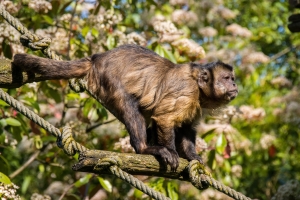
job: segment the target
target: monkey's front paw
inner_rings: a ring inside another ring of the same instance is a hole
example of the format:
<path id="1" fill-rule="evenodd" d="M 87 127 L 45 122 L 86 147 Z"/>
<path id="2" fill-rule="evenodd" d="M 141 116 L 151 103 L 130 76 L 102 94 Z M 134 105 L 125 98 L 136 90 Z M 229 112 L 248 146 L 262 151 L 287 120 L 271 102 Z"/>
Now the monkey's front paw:
<path id="1" fill-rule="evenodd" d="M 172 171 L 176 171 L 177 167 L 178 169 L 179 163 L 179 156 L 177 152 L 171 149 L 168 149 L 164 147 L 165 148 L 160 149 L 160 151 L 159 152 L 162 159 L 165 164 L 167 165 L 169 164 L 171 168 Z"/>

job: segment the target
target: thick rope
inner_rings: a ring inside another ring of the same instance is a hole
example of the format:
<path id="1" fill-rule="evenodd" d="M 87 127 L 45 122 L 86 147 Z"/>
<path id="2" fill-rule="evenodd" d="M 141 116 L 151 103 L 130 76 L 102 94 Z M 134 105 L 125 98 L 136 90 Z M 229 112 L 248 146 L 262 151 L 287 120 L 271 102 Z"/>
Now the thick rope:
<path id="1" fill-rule="evenodd" d="M 158 192 L 153 189 L 149 187 L 141 181 L 133 176 L 125 172 L 115 165 L 114 165 L 109 168 L 112 174 L 113 174 L 121 179 L 125 181 L 136 188 L 142 191 L 146 194 L 155 199 L 160 200 L 170 200 L 170 198 L 165 197 L 162 193 Z"/>
<path id="2" fill-rule="evenodd" d="M 56 60 L 62 60 L 55 52 L 50 50 L 49 46 L 51 42 L 51 38 L 43 38 L 34 34 L 33 34 L 16 19 L 7 12 L 4 7 L 0 3 L 0 15 L 11 25 L 22 34 L 20 40 L 23 45 L 35 51 L 36 50 L 41 50 L 45 56 L 46 55 L 49 58 Z M 80 91 L 85 90 L 89 93 L 92 94 L 92 92 L 87 88 L 85 84 L 82 84 L 76 85 L 77 82 L 73 80 L 74 81 L 69 81 L 71 88 L 76 88 L 80 87 L 81 89 L 76 91 Z"/>
<path id="3" fill-rule="evenodd" d="M 101 159 L 96 167 L 100 168 L 103 170 L 105 169 L 109 169 L 110 172 L 119 178 L 128 183 L 134 187 L 140 190 L 144 193 L 155 199 L 160 200 L 169 200 L 171 199 L 165 196 L 161 193 L 153 189 L 145 184 L 141 181 L 130 174 L 126 173 L 126 172 L 119 168 L 119 164 L 121 164 L 123 160 L 110 157 L 106 157 Z"/>
<path id="4" fill-rule="evenodd" d="M 202 165 L 198 162 L 199 161 L 194 160 L 189 163 L 189 175 L 190 181 L 194 186 L 200 190 L 206 189 L 209 185 L 210 186 L 236 200 L 251 200 L 251 199 L 227 186 L 217 181 L 210 176 L 204 173 Z"/>
<path id="5" fill-rule="evenodd" d="M 1 99 L 14 108 L 29 119 L 31 120 L 49 132 L 56 137 L 57 137 L 57 143 L 58 147 L 62 148 L 67 154 L 73 156 L 76 152 L 80 152 L 88 150 L 87 148 L 83 146 L 76 142 L 72 136 L 71 129 L 68 127 L 64 127 L 63 132 L 62 132 L 51 124 L 40 117 L 35 113 L 29 109 L 20 102 L 16 100 L 8 94 L 1 89 L 0 90 L 0 99 Z"/>

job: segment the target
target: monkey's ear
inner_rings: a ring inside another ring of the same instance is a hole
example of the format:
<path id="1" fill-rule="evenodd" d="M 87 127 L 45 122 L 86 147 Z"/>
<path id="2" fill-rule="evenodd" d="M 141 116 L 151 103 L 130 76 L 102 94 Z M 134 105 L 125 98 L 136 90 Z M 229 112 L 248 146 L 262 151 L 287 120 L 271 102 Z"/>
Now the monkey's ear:
<path id="1" fill-rule="evenodd" d="M 209 71 L 207 70 L 202 70 L 199 74 L 198 80 L 198 84 L 200 88 L 208 87 L 207 86 L 207 84 L 210 80 Z"/>

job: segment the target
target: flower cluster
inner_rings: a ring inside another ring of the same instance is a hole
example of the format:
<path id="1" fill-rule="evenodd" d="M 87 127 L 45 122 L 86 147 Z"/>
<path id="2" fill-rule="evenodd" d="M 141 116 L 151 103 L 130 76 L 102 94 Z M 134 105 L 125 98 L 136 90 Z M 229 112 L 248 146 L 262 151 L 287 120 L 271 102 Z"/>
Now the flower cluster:
<path id="1" fill-rule="evenodd" d="M 33 193 L 30 199 L 31 200 L 51 200 L 51 197 L 48 195 L 42 195 L 37 193 Z"/>
<path id="2" fill-rule="evenodd" d="M 71 18 L 72 20 L 72 15 L 69 13 L 65 13 L 67 14 L 63 14 L 60 18 L 60 21 L 66 22 L 70 22 Z"/>
<path id="3" fill-rule="evenodd" d="M 267 149 L 273 144 L 276 139 L 276 137 L 272 135 L 268 134 L 264 134 L 260 139 L 260 144 L 263 149 Z"/>
<path id="4" fill-rule="evenodd" d="M 8 184 L 0 183 L 0 196 L 2 200 L 21 200 L 20 196 L 16 194 L 16 191 L 19 187 L 14 184 Z"/>
<path id="5" fill-rule="evenodd" d="M 115 25 L 122 21 L 122 15 L 119 14 L 114 12 L 111 10 L 106 10 L 103 8 L 101 8 L 98 15 L 90 15 L 89 17 L 89 21 L 94 25 L 96 29 L 101 30 L 109 30 Z"/>
<path id="6" fill-rule="evenodd" d="M 121 152 L 129 153 L 133 153 L 135 152 L 133 148 L 130 143 L 130 138 L 131 137 L 127 136 L 124 138 L 119 138 L 119 142 L 115 143 L 114 148 L 114 150 L 121 150 Z"/>
<path id="7" fill-rule="evenodd" d="M 18 12 L 18 8 L 16 6 L 12 1 L 5 0 L 0 3 L 5 7 L 5 10 L 12 14 L 16 13 Z"/>
<path id="8" fill-rule="evenodd" d="M 156 19 L 152 22 L 154 30 L 157 32 L 161 42 L 166 42 L 170 43 L 174 41 L 175 40 L 179 39 L 182 35 L 183 33 L 177 29 L 175 25 L 170 21 L 161 21 L 158 19 Z"/>
<path id="9" fill-rule="evenodd" d="M 205 52 L 203 48 L 197 43 L 194 41 L 190 39 L 184 38 L 177 40 L 173 42 L 172 41 L 172 45 L 180 51 L 186 53 L 188 57 L 192 58 L 196 58 L 200 59 L 205 57 Z"/>
<path id="10" fill-rule="evenodd" d="M 231 168 L 231 173 L 235 176 L 239 178 L 242 176 L 242 171 L 243 169 L 241 165 L 233 165 Z"/>
<path id="11" fill-rule="evenodd" d="M 0 43 L 3 43 L 4 39 L 4 38 L 9 40 L 9 42 L 17 43 L 19 42 L 20 34 L 20 33 L 9 24 L 7 22 L 4 22 L 0 23 Z"/>
<path id="12" fill-rule="evenodd" d="M 184 5 L 188 5 L 189 1 L 188 3 L 188 0 L 171 0 L 169 1 L 171 5 L 175 6 L 176 5 L 183 6 Z"/>
<path id="13" fill-rule="evenodd" d="M 246 38 L 250 38 L 252 35 L 251 31 L 246 28 L 243 27 L 239 25 L 234 23 L 234 24 L 229 25 L 226 27 L 226 31 L 234 36 L 238 36 Z"/>
<path id="14" fill-rule="evenodd" d="M 176 10 L 172 13 L 171 18 L 174 23 L 181 25 L 187 25 L 191 26 L 196 25 L 194 24 L 198 22 L 198 18 L 196 14 L 192 11 L 178 10 L 180 9 Z"/>
<path id="15" fill-rule="evenodd" d="M 285 77 L 283 76 L 279 76 L 277 77 L 272 80 L 271 79 L 271 84 L 279 87 L 280 88 L 290 88 L 292 86 L 292 82 Z"/>
<path id="16" fill-rule="evenodd" d="M 37 12 L 42 13 L 48 13 L 49 10 L 52 10 L 52 6 L 50 2 L 43 0 L 30 0 L 29 5 L 28 3 L 29 8 L 31 8 Z"/>
<path id="17" fill-rule="evenodd" d="M 237 14 L 231 10 L 227 8 L 222 5 L 218 5 L 220 6 L 213 6 L 212 9 L 209 10 L 208 15 L 208 20 L 212 21 L 217 16 L 227 20 L 235 18 Z"/>
<path id="18" fill-rule="evenodd" d="M 126 35 L 127 42 L 125 43 L 130 44 L 137 44 L 143 46 L 145 46 L 147 43 L 146 38 L 141 35 L 135 32 L 133 32 Z"/>
<path id="19" fill-rule="evenodd" d="M 251 122 L 256 121 L 261 121 L 266 115 L 266 113 L 264 109 L 262 108 L 254 108 L 251 106 L 243 105 L 239 108 L 241 112 L 240 114 L 240 118 L 247 121 Z"/>
<path id="20" fill-rule="evenodd" d="M 243 64 L 247 64 L 262 63 L 266 63 L 270 61 L 270 58 L 268 56 L 261 52 L 250 52 L 248 53 L 243 57 L 242 62 Z"/>
<path id="21" fill-rule="evenodd" d="M 274 109 L 273 111 L 273 115 L 279 118 L 283 121 L 289 123 L 300 124 L 300 100 L 299 98 L 300 94 L 299 89 L 298 87 L 294 87 L 290 92 L 285 95 L 281 97 L 274 97 L 269 101 L 270 105 L 279 106 L 279 107 Z M 282 104 L 283 104 L 287 105 L 283 108 L 282 109 Z"/>
<path id="22" fill-rule="evenodd" d="M 208 144 L 203 139 L 199 137 L 197 137 L 196 140 L 195 147 L 196 153 L 198 153 L 202 152 L 208 148 Z"/>
<path id="23" fill-rule="evenodd" d="M 208 26 L 209 27 L 205 27 L 200 29 L 199 30 L 198 32 L 204 37 L 213 37 L 217 35 L 218 33 L 218 31 L 217 30 L 213 28 Z"/>
<path id="24" fill-rule="evenodd" d="M 20 33 L 10 25 L 6 22 L 2 22 L 1 24 L 0 22 L 0 43 L 4 43 L 3 42 L 5 38 L 10 44 L 12 48 L 12 52 L 15 54 L 16 53 L 23 53 L 25 52 L 25 48 L 21 45 L 19 41 L 20 35 Z"/>
<path id="25" fill-rule="evenodd" d="M 232 50 L 222 48 L 224 49 L 214 50 L 208 51 L 208 52 L 205 58 L 208 62 L 212 62 L 215 61 L 220 60 L 225 63 L 233 63 L 234 59 L 235 60 L 237 53 Z"/>

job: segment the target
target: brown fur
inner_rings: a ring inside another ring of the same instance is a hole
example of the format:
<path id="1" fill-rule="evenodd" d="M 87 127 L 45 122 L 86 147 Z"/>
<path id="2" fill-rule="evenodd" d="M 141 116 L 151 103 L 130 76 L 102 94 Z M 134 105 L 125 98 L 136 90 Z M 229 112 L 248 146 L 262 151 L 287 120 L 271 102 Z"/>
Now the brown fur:
<path id="1" fill-rule="evenodd" d="M 201 108 L 215 108 L 226 104 L 237 95 L 237 87 L 234 81 L 234 73 L 232 67 L 221 62 L 210 63 L 203 65 L 194 63 L 177 65 L 147 49 L 134 45 L 125 45 L 109 51 L 76 61 L 70 61 L 66 62 L 40 58 L 23 54 L 15 56 L 14 64 L 20 66 L 24 70 L 42 74 L 47 73 L 52 79 L 81 77 L 87 75 L 88 86 L 103 103 L 105 107 L 117 117 L 126 127 L 130 135 L 132 145 L 137 153 L 150 154 L 160 156 L 165 164 L 170 164 L 173 170 L 177 169 L 179 156 L 190 160 L 194 159 L 202 161 L 195 151 L 195 140 L 196 134 L 194 127 L 201 115 Z M 153 141 L 153 146 L 149 145 L 149 140 Z"/>

